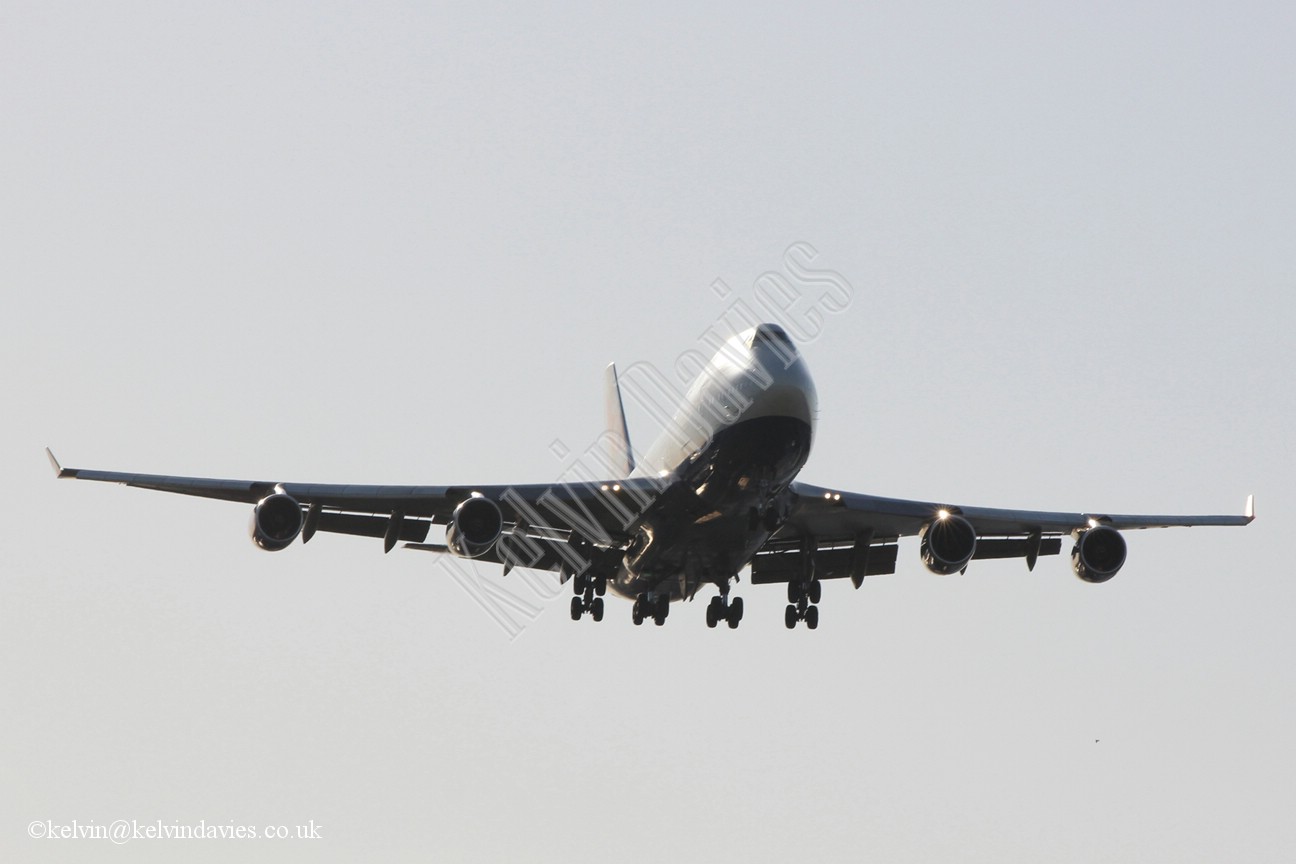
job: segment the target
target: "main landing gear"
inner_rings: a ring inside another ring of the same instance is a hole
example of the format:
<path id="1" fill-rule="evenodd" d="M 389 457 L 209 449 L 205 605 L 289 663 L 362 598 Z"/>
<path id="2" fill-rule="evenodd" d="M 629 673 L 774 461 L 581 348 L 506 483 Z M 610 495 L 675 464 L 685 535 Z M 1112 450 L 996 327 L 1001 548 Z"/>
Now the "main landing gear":
<path id="1" fill-rule="evenodd" d="M 709 628 L 715 628 L 720 621 L 725 621 L 730 629 L 736 629 L 742 620 L 744 608 L 742 597 L 737 597 L 730 600 L 727 593 L 720 595 L 714 596 L 708 605 L 706 613 L 706 623 Z"/>
<path id="2" fill-rule="evenodd" d="M 633 605 L 633 623 L 637 626 L 641 625 L 645 619 L 652 619 L 657 626 L 663 625 L 669 612 L 669 595 L 654 595 L 643 593 L 638 596 Z"/>
<path id="3" fill-rule="evenodd" d="M 571 614 L 572 620 L 577 621 L 588 611 L 595 622 L 602 621 L 604 613 L 604 603 L 603 596 L 606 591 L 606 577 L 594 577 L 588 574 L 581 574 L 572 578 L 574 595 L 571 602 Z"/>
<path id="4" fill-rule="evenodd" d="M 785 624 L 788 629 L 794 629 L 798 621 L 804 621 L 808 629 L 816 629 L 819 621 L 819 611 L 817 605 L 821 599 L 822 583 L 816 579 L 807 583 L 788 581 L 788 604 L 785 610 Z"/>

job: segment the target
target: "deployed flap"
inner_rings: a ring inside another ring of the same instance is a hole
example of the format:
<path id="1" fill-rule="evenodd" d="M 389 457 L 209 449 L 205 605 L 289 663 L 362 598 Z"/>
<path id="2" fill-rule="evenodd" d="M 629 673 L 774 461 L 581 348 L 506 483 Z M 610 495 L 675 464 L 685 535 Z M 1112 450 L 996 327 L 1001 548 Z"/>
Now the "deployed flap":
<path id="1" fill-rule="evenodd" d="M 751 584 L 768 584 L 798 579 L 805 570 L 801 550 L 785 549 L 776 551 L 762 551 L 753 557 L 751 564 Z M 830 579 L 851 576 L 855 552 L 852 546 L 815 550 L 814 574 L 816 579 Z M 894 543 L 868 546 L 869 553 L 860 576 L 882 575 L 895 573 L 898 548 Z"/>
<path id="2" fill-rule="evenodd" d="M 390 516 L 345 513 L 339 512 L 321 512 L 317 518 L 317 530 L 329 533 L 336 533 L 379 538 L 384 537 L 391 528 L 392 520 Z M 430 522 L 420 519 L 402 518 L 398 524 L 398 540 L 406 542 L 421 542 L 425 540 L 430 530 Z"/>
<path id="3" fill-rule="evenodd" d="M 622 478 L 629 477 L 635 468 L 635 463 L 630 443 L 615 364 L 608 364 L 605 375 L 605 405 L 606 443 L 611 466 L 621 473 Z"/>

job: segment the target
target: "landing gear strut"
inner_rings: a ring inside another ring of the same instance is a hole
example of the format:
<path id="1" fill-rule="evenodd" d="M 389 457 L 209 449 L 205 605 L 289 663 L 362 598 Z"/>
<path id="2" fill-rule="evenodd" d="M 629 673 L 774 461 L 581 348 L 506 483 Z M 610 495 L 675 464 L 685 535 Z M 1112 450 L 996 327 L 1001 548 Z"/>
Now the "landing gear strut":
<path id="1" fill-rule="evenodd" d="M 715 628 L 721 621 L 725 621 L 730 629 L 736 629 L 742 619 L 744 610 L 742 597 L 736 597 L 731 600 L 726 592 L 712 598 L 707 608 L 706 615 L 706 623 L 709 628 Z"/>
<path id="2" fill-rule="evenodd" d="M 822 583 L 816 579 L 807 583 L 792 581 L 788 582 L 788 604 L 785 610 L 785 624 L 788 629 L 794 629 L 798 621 L 804 621 L 808 629 L 816 629 L 819 621 L 819 611 L 817 605 L 821 599 Z"/>
<path id="3" fill-rule="evenodd" d="M 574 595 L 571 602 L 571 616 L 574 621 L 579 620 L 588 611 L 595 622 L 602 621 L 604 613 L 604 603 L 603 596 L 606 591 L 606 577 L 595 577 L 588 574 L 579 574 L 572 579 Z"/>
<path id="4" fill-rule="evenodd" d="M 633 605 L 633 623 L 637 626 L 642 624 L 644 620 L 651 618 L 657 626 L 663 625 L 669 611 L 669 595 L 654 595 L 643 593 L 638 596 Z"/>

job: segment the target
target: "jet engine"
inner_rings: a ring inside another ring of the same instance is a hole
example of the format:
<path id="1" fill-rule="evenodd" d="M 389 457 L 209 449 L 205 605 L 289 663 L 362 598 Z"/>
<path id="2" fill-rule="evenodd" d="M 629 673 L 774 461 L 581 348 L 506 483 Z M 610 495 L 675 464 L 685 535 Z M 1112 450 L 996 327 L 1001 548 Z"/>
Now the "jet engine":
<path id="1" fill-rule="evenodd" d="M 500 509 L 492 500 L 477 494 L 461 502 L 455 509 L 445 532 L 445 543 L 451 552 L 460 557 L 476 558 L 489 551 L 501 535 L 504 521 Z"/>
<path id="2" fill-rule="evenodd" d="M 1090 583 L 1101 583 L 1107 581 L 1117 574 L 1125 562 L 1127 549 L 1125 541 L 1120 532 L 1110 526 L 1098 525 L 1087 530 L 1079 535 L 1071 553 L 1072 569 L 1079 578 Z"/>
<path id="3" fill-rule="evenodd" d="M 255 505 L 249 528 L 254 543 L 260 548 L 266 551 L 280 551 L 292 543 L 303 529 L 303 516 L 300 504 L 297 500 L 284 493 L 277 493 L 264 498 Z"/>
<path id="4" fill-rule="evenodd" d="M 922 562 L 931 572 L 941 575 L 949 575 L 963 570 L 971 559 L 976 549 L 976 530 L 965 518 L 942 510 L 936 519 L 924 527 L 921 533 L 920 550 Z"/>

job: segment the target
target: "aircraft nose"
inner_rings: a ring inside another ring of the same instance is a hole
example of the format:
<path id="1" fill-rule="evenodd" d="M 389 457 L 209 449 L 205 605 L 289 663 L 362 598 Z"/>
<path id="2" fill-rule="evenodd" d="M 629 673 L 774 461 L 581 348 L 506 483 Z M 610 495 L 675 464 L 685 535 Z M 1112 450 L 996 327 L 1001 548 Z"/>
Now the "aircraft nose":
<path id="1" fill-rule="evenodd" d="M 785 354 L 794 353 L 795 349 L 790 338 L 784 329 L 779 324 L 763 323 L 754 328 L 750 346 L 754 350 L 760 347 L 768 347 Z"/>

